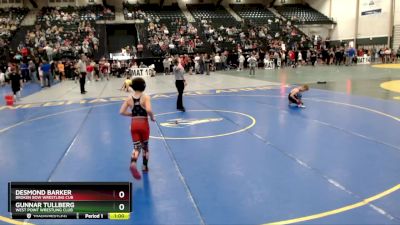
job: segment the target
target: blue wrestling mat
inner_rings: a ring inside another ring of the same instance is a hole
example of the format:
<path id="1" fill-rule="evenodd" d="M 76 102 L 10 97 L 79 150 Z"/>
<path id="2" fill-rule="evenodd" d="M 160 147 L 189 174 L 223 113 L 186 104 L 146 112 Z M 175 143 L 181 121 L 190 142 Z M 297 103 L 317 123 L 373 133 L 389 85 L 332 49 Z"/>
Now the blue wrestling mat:
<path id="1" fill-rule="evenodd" d="M 304 94 L 305 109 L 288 107 L 287 94 L 290 90 L 285 86 L 234 89 L 187 93 L 183 101 L 188 112 L 183 113 L 175 111 L 176 95 L 170 94 L 153 96 L 153 109 L 156 114 L 157 123 L 150 122 L 151 130 L 149 172 L 139 181 L 133 180 L 128 169 L 132 147 L 129 129 L 131 119 L 118 115 L 121 98 L 91 99 L 80 102 L 59 102 L 19 105 L 14 109 L 0 107 L 0 200 L 0 224 L 22 224 L 22 222 L 8 219 L 7 204 L 7 182 L 12 181 L 128 181 L 133 183 L 133 211 L 129 220 L 122 221 L 100 220 L 28 220 L 33 224 L 264 224 L 272 223 L 279 224 L 400 224 L 400 107 L 396 102 L 347 95 L 340 93 L 314 89 Z"/>

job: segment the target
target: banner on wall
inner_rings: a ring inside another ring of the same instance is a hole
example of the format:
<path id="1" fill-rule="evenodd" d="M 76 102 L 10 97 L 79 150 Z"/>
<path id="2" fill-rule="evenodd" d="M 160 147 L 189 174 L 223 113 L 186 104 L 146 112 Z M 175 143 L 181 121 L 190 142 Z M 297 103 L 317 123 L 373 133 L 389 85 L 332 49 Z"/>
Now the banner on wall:
<path id="1" fill-rule="evenodd" d="M 382 12 L 382 4 L 381 6 L 382 0 L 362 0 L 360 1 L 361 7 L 360 5 L 361 16 L 365 16 L 372 15 L 381 14 Z"/>

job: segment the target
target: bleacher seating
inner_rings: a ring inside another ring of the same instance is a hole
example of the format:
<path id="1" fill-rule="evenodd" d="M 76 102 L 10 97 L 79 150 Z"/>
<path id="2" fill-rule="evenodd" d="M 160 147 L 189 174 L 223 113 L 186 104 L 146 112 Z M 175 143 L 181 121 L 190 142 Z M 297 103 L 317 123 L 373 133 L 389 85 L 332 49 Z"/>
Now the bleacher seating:
<path id="1" fill-rule="evenodd" d="M 275 21 L 279 21 L 273 13 L 260 4 L 230 4 L 230 6 L 240 17 L 246 21 L 246 23 L 252 26 L 262 26 L 268 24 L 268 27 L 271 32 L 277 32 L 281 30 L 281 28 L 280 23 Z"/>
<path id="2" fill-rule="evenodd" d="M 95 5 L 90 5 L 78 8 L 81 20 L 95 20 L 93 21 L 100 20 L 115 20 L 115 12 L 114 8 L 106 7 L 102 5 L 97 4 Z"/>
<path id="3" fill-rule="evenodd" d="M 53 7 L 43 7 L 37 16 L 36 23 L 35 25 L 43 29 L 51 28 L 55 26 L 62 28 L 64 33 L 64 38 L 70 38 L 75 35 L 73 34 L 78 32 L 79 23 L 81 18 L 74 7 L 69 7 L 61 8 L 57 10 L 61 16 L 59 17 L 54 16 L 53 11 L 57 9 Z M 46 34 L 47 38 L 52 38 L 49 40 L 55 40 L 55 34 Z M 68 15 L 65 19 L 61 15 Z"/>
<path id="4" fill-rule="evenodd" d="M 200 4 L 202 5 L 187 4 L 187 8 L 199 24 L 198 26 L 201 39 L 208 45 L 206 48 L 208 52 L 213 51 L 217 51 L 230 50 L 234 48 L 233 40 L 236 41 L 238 33 L 240 32 L 241 23 L 236 20 L 224 7 L 220 5 L 216 6 L 212 4 Z M 214 43 L 210 43 L 210 37 L 214 35 L 207 34 L 207 28 L 209 27 L 217 32 L 214 34 L 225 37 L 223 41 L 217 41 Z M 231 28 L 236 32 L 229 34 L 226 32 L 226 28 Z M 223 27 L 225 29 L 218 29 Z"/>
<path id="5" fill-rule="evenodd" d="M 94 10 L 97 9 L 101 9 L 96 6 L 84 7 L 70 7 L 59 8 L 49 7 L 43 7 L 37 16 L 35 27 L 35 31 L 29 31 L 26 38 L 28 46 L 33 47 L 43 48 L 45 44 L 52 47 L 54 50 L 54 54 L 56 58 L 65 57 L 74 57 L 79 53 L 83 52 L 92 55 L 97 48 L 97 44 L 91 41 L 95 39 L 99 40 L 95 34 L 94 26 L 96 19 L 101 19 L 101 13 Z M 39 36 L 40 38 L 39 42 L 35 39 Z"/>
<path id="6" fill-rule="evenodd" d="M 166 6 L 160 7 L 159 5 L 151 4 L 146 4 L 148 5 L 143 5 L 140 7 L 145 13 L 147 17 L 152 18 L 158 18 L 162 20 L 169 21 L 173 21 L 177 19 L 185 19 L 184 15 L 177 4 L 173 4 L 170 6 Z"/>
<path id="7" fill-rule="evenodd" d="M 222 25 L 226 27 L 231 26 L 240 26 L 240 25 L 232 15 L 226 11 L 224 7 L 220 5 L 216 6 L 212 4 L 206 4 L 198 5 L 188 4 L 187 7 L 190 12 L 197 21 L 204 20 L 211 20 L 213 25 L 218 28 L 221 24 Z"/>
<path id="8" fill-rule="evenodd" d="M 314 24 L 330 24 L 334 23 L 333 21 L 326 16 L 314 9 L 309 6 L 301 4 L 287 4 L 285 5 L 276 7 L 277 10 L 281 15 L 295 23 Z"/>
<path id="9" fill-rule="evenodd" d="M 230 4 L 231 9 L 243 20 L 238 22 L 222 5 L 206 4 L 188 4 L 187 8 L 196 21 L 189 23 L 177 3 L 162 7 L 157 4 L 130 4 L 124 1 L 123 6 L 124 15 L 126 20 L 143 20 L 135 21 L 138 32 L 138 39 L 144 46 L 143 57 L 161 56 L 168 53 L 173 54 L 191 54 L 201 52 L 212 53 L 226 51 L 250 51 L 269 48 L 284 42 L 288 46 L 300 46 L 305 43 L 306 35 L 302 33 L 294 26 L 295 22 L 291 18 L 297 18 L 312 23 L 331 21 L 325 16 L 305 5 L 286 5 L 277 8 L 289 21 L 279 18 L 262 4 Z M 37 16 L 36 27 L 28 27 L 26 39 L 31 47 L 42 48 L 50 43 L 50 47 L 59 52 L 64 50 L 81 53 L 85 44 L 85 50 L 89 48 L 89 55 L 97 52 L 94 43 L 101 44 L 97 26 L 95 22 L 99 20 L 110 20 L 115 19 L 114 9 L 108 6 L 98 5 L 90 5 L 82 7 L 72 7 L 58 8 L 44 7 Z M 0 11 L 0 18 L 6 12 Z M 22 20 L 22 16 L 15 20 Z M 136 46 L 139 43 L 131 43 Z"/>
<path id="10" fill-rule="evenodd" d="M 133 20 L 137 19 L 140 20 L 144 20 L 146 17 L 145 13 L 142 11 L 139 4 L 131 4 L 127 2 L 123 2 L 123 7 L 124 19 L 127 20 Z"/>
<path id="11" fill-rule="evenodd" d="M 270 11 L 260 4 L 230 4 L 230 6 L 240 17 L 245 19 L 262 20 L 271 19 L 275 18 L 275 15 Z"/>
<path id="12" fill-rule="evenodd" d="M 139 33 L 143 33 L 143 37 L 140 39 L 147 40 L 147 44 L 152 56 L 159 56 L 167 53 L 176 54 L 183 54 L 199 52 L 204 52 L 208 51 L 205 49 L 208 45 L 204 43 L 204 39 L 199 36 L 198 28 L 193 24 L 188 22 L 177 4 L 173 4 L 169 6 L 160 7 L 159 5 L 151 4 L 141 5 L 136 8 L 146 15 L 145 22 L 146 31 Z M 169 42 L 168 46 L 161 46 L 155 43 L 153 38 L 162 39 L 162 43 Z M 168 31 L 167 35 L 160 33 L 160 28 L 163 29 L 162 27 L 166 27 Z M 172 43 L 175 47 L 173 49 L 169 48 Z M 192 46 L 193 51 L 189 50 L 189 45 Z M 155 26 L 155 29 L 149 30 L 149 28 Z"/>
<path id="13" fill-rule="evenodd" d="M 0 38 L 4 39 L 5 40 L 10 41 L 10 39 L 16 32 L 20 24 L 28 12 L 28 8 L 9 8 L 7 9 L 0 9 Z"/>

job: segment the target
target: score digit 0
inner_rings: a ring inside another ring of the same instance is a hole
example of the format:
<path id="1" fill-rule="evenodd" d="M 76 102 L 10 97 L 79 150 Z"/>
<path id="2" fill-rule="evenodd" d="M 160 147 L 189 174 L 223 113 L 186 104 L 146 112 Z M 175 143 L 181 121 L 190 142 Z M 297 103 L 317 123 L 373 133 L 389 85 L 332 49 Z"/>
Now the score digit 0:
<path id="1" fill-rule="evenodd" d="M 125 195 L 124 191 L 120 191 L 119 194 L 119 196 L 122 200 L 125 196 Z"/>

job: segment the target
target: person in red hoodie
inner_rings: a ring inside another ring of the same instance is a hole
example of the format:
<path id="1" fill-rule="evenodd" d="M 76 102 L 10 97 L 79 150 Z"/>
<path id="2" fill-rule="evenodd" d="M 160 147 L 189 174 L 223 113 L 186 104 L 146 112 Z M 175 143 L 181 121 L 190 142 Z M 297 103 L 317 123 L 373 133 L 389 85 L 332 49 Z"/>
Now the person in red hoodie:
<path id="1" fill-rule="evenodd" d="M 94 66 L 93 65 L 91 60 L 89 60 L 90 64 L 88 64 L 86 68 L 87 68 L 87 70 L 88 80 L 91 81 L 93 77 Z"/>
<path id="2" fill-rule="evenodd" d="M 29 51 L 27 47 L 23 47 L 21 50 L 21 54 L 23 57 L 27 57 L 29 55 Z"/>
<path id="3" fill-rule="evenodd" d="M 289 56 L 291 67 L 294 68 L 296 67 L 295 60 L 295 54 L 293 50 L 290 50 L 288 54 Z"/>

